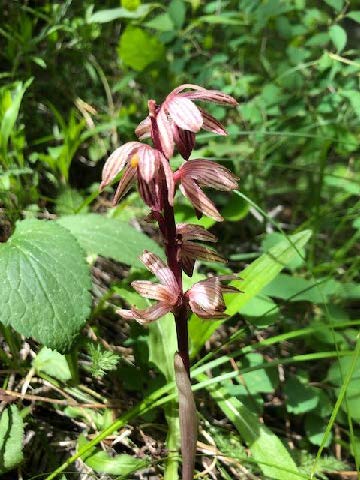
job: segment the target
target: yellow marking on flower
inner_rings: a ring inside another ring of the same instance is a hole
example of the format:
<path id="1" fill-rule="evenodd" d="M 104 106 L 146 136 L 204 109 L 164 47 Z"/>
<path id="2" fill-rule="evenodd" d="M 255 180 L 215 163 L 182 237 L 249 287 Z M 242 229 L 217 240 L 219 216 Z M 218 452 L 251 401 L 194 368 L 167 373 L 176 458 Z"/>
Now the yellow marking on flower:
<path id="1" fill-rule="evenodd" d="M 139 162 L 139 158 L 138 154 L 134 154 L 131 158 L 130 162 L 131 166 L 131 167 L 135 168 L 137 167 Z"/>

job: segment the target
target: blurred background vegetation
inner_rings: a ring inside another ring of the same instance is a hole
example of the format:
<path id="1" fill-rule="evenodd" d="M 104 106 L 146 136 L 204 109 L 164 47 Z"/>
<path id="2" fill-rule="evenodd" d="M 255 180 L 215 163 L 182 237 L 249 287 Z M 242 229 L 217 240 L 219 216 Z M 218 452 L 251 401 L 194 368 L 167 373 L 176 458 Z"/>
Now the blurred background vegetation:
<path id="1" fill-rule="evenodd" d="M 205 348 L 232 349 L 225 341 L 241 328 L 242 336 L 235 339 L 237 346 L 309 327 L 347 322 L 347 328 L 322 330 L 298 341 L 281 342 L 264 353 L 251 353 L 245 358 L 243 366 L 255 367 L 246 390 L 241 383 L 224 385 L 230 395 L 245 402 L 283 439 L 307 479 L 317 454 L 316 475 L 325 479 L 329 470 L 358 470 L 360 434 L 360 358 L 340 355 L 342 351 L 357 351 L 360 289 L 360 198 L 360 101 L 359 80 L 360 0 L 174 0 L 157 3 L 135 0 L 10 1 L 2 0 L 0 27 L 0 238 L 6 238 L 17 220 L 30 217 L 48 218 L 88 211 L 103 213 L 111 207 L 111 189 L 100 198 L 97 192 L 103 164 L 109 153 L 120 144 L 134 139 L 134 128 L 145 117 L 149 97 L 161 101 L 173 87 L 186 82 L 221 90 L 237 98 L 240 107 L 230 110 L 214 105 L 210 111 L 227 126 L 229 136 L 220 139 L 206 133 L 199 135 L 195 156 L 219 160 L 240 177 L 239 194 L 213 194 L 226 221 L 212 229 L 220 236 L 219 251 L 230 260 L 220 271 L 238 271 L 289 234 L 307 228 L 313 231 L 304 258 L 297 257 L 245 310 L 231 319 Z M 94 390 L 113 387 L 114 377 L 104 380 L 107 371 L 117 375 L 116 385 L 131 402 L 156 385 L 149 383 L 148 332 L 134 325 L 126 338 L 114 339 L 110 324 L 116 319 L 103 297 L 91 318 L 98 336 L 84 358 L 92 362 Z M 235 431 L 207 397 L 201 411 L 205 436 L 200 439 L 227 455 L 244 456 L 244 447 Z M 124 451 L 141 456 L 141 451 L 160 460 L 151 466 L 155 478 L 161 478 L 165 421 L 155 414 L 145 420 L 156 425 L 154 434 L 150 428 L 133 438 Z M 212 467 L 205 446 L 197 463 L 198 471 L 210 470 L 203 478 L 267 478 L 256 463 L 220 461 Z M 68 410 L 61 415 L 67 420 L 64 428 L 59 420 L 51 426 L 56 442 L 65 442 L 86 428 L 101 429 L 110 420 Z M 108 215 L 131 222 L 157 240 L 152 227 L 141 222 L 147 211 L 133 192 L 118 207 L 110 209 Z M 95 265 L 100 284 L 94 286 L 95 298 L 107 294 L 124 272 L 118 265 L 112 278 L 106 261 Z M 24 470 L 29 476 L 48 471 L 60 461 L 51 453 L 34 457 L 29 446 Z M 293 366 L 286 374 L 256 366 L 281 357 L 292 358 L 309 353 L 309 362 Z M 44 404 L 29 421 L 38 438 L 46 439 L 50 407 Z M 101 350 L 114 342 L 133 354 L 134 363 L 116 367 L 117 362 Z M 355 374 L 347 385 L 348 398 L 341 407 L 335 404 L 352 360 L 356 362 Z M 193 211 L 179 196 L 177 220 L 194 221 Z M 338 359 L 315 360 L 317 352 L 336 352 Z M 137 273 L 136 268 L 114 293 L 121 294 Z M 332 413 L 337 414 L 326 434 L 325 430 Z M 218 374 L 233 368 L 223 365 Z M 199 273 L 215 268 L 202 266 Z M 92 463 L 86 471 L 98 471 Z M 213 227 L 208 218 L 202 224 Z M 109 339 L 103 332 L 110 327 Z"/>

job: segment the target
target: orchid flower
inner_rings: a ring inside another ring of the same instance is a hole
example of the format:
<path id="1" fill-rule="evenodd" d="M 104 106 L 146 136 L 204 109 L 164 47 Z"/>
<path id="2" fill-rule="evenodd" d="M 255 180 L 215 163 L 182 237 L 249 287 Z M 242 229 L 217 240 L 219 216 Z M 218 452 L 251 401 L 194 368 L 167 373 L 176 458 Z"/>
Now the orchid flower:
<path id="1" fill-rule="evenodd" d="M 149 103 L 149 111 L 156 115 L 162 149 L 166 157 L 169 158 L 173 155 L 174 143 L 184 159 L 188 159 L 194 146 L 195 138 L 195 134 L 202 128 L 208 131 L 221 135 L 227 135 L 226 131 L 222 124 L 201 108 L 194 104 L 195 100 L 217 103 L 224 105 L 236 106 L 237 102 L 233 97 L 216 90 L 208 90 L 202 87 L 190 84 L 184 84 L 173 90 L 166 98 L 163 103 L 159 106 L 154 103 Z M 149 138 L 152 133 L 152 124 L 149 116 L 140 123 L 135 131 L 139 139 Z"/>
<path id="2" fill-rule="evenodd" d="M 198 317 L 205 319 L 219 319 L 228 318 L 225 313 L 226 307 L 224 300 L 223 293 L 239 293 L 238 289 L 232 286 L 223 286 L 221 282 L 235 279 L 237 275 L 231 275 L 227 276 L 218 276 L 210 277 L 202 281 L 196 283 L 185 293 L 184 297 L 188 302 L 191 309 Z"/>
<path id="3" fill-rule="evenodd" d="M 176 182 L 180 182 L 180 189 L 184 195 L 190 200 L 196 210 L 218 221 L 222 221 L 223 219 L 214 204 L 205 194 L 201 189 L 200 186 L 210 187 L 219 190 L 230 191 L 237 188 L 237 179 L 229 170 L 224 167 L 219 165 L 215 162 L 203 159 L 196 159 L 185 162 L 175 174 L 174 178 Z"/>
<path id="4" fill-rule="evenodd" d="M 100 190 L 102 190 L 113 181 L 122 170 L 125 170 L 120 181 L 113 199 L 115 205 L 129 189 L 137 177 L 140 194 L 144 200 L 150 207 L 154 207 L 158 210 L 161 209 L 162 202 L 160 189 L 161 189 L 163 177 L 167 186 L 167 195 L 169 203 L 173 205 L 174 189 L 173 175 L 168 161 L 161 152 L 148 145 L 137 142 L 128 142 L 115 150 L 106 161 L 103 169 Z"/>
<path id="5" fill-rule="evenodd" d="M 142 297 L 157 300 L 158 302 L 148 308 L 141 310 L 134 307 L 129 310 L 118 309 L 117 312 L 123 319 L 132 319 L 136 320 L 140 323 L 148 323 L 154 321 L 172 311 L 177 304 L 181 292 L 173 273 L 158 256 L 148 251 L 144 251 L 140 259 L 144 264 L 159 280 L 161 284 L 155 284 L 149 281 L 143 280 L 133 281 L 131 285 Z"/>

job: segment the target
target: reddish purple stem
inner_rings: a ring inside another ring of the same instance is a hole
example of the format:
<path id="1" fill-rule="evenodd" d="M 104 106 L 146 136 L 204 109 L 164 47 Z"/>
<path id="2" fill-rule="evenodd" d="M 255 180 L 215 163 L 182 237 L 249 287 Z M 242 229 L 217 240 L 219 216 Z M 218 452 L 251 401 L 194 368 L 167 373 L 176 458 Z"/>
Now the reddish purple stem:
<path id="1" fill-rule="evenodd" d="M 168 265 L 175 277 L 179 286 L 181 292 L 183 294 L 182 285 L 182 270 L 178 258 L 178 247 L 174 211 L 173 206 L 169 204 L 166 186 L 163 190 L 163 206 L 164 223 L 161 229 L 164 237 L 165 247 L 165 251 Z M 190 379 L 190 367 L 188 337 L 188 310 L 181 293 L 181 303 L 174 313 L 176 328 L 178 348 L 178 352 L 182 359 L 187 373 Z M 152 139 L 155 148 L 164 153 L 161 144 L 156 120 L 155 103 L 149 103 L 150 116 L 152 125 Z"/>

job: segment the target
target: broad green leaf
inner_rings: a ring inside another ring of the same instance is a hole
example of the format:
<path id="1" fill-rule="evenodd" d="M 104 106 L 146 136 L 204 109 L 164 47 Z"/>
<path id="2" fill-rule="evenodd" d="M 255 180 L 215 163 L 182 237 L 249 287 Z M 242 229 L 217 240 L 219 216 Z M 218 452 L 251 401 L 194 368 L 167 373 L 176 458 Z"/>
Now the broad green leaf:
<path id="1" fill-rule="evenodd" d="M 216 24 L 223 25 L 233 25 L 237 26 L 242 25 L 246 25 L 246 22 L 238 17 L 231 14 L 227 15 L 225 14 L 221 14 L 223 15 L 207 15 L 199 17 L 198 16 L 197 22 L 202 23 Z"/>
<path id="2" fill-rule="evenodd" d="M 146 460 L 135 458 L 126 454 L 117 455 L 112 457 L 104 451 L 99 451 L 88 457 L 85 461 L 86 464 L 96 472 L 103 473 L 125 477 L 141 469 L 145 468 L 148 464 Z"/>
<path id="3" fill-rule="evenodd" d="M 251 299 L 242 307 L 240 312 L 243 316 L 248 317 L 248 319 L 251 323 L 259 328 L 265 328 L 270 325 L 276 320 L 276 316 L 279 310 L 275 302 L 270 298 L 263 294 L 259 294 Z"/>
<path id="4" fill-rule="evenodd" d="M 182 28 L 185 21 L 186 15 L 186 9 L 185 2 L 182 0 L 171 0 L 170 4 L 168 8 L 168 13 L 170 16 L 172 21 L 178 30 Z"/>
<path id="5" fill-rule="evenodd" d="M 158 15 L 149 21 L 143 24 L 147 27 L 152 28 L 156 30 L 166 32 L 171 31 L 174 29 L 174 25 L 172 20 L 168 13 L 164 13 L 159 15 Z"/>
<path id="6" fill-rule="evenodd" d="M 331 295 L 340 293 L 338 291 L 340 284 L 333 279 L 315 280 L 310 280 L 281 273 L 263 289 L 262 293 L 269 296 L 297 302 L 298 301 L 307 301 L 318 304 L 326 303 Z"/>
<path id="7" fill-rule="evenodd" d="M 83 207 L 82 206 L 84 199 L 80 193 L 76 190 L 71 188 L 65 188 L 56 199 L 56 213 L 59 215 L 68 215 L 77 213 L 80 208 L 80 213 L 84 213 L 88 210 L 87 206 Z"/>
<path id="8" fill-rule="evenodd" d="M 262 249 L 265 253 L 282 241 L 286 240 L 286 236 L 279 232 L 273 232 L 266 235 L 263 240 L 261 244 Z M 288 268 L 295 269 L 303 265 L 304 261 L 304 256 L 305 248 L 299 249 L 299 253 L 295 254 L 293 260 L 291 260 L 287 266 Z"/>
<path id="9" fill-rule="evenodd" d="M 159 255 L 163 255 L 161 250 L 157 244 L 143 233 L 139 232 L 129 225 L 114 218 L 108 218 L 95 214 L 81 214 L 62 217 L 58 221 L 60 224 L 71 232 L 76 238 L 84 249 L 89 254 L 96 254 L 111 258 L 128 265 L 135 265 L 139 267 L 144 265 L 138 259 L 144 250 L 149 250 Z"/>
<path id="10" fill-rule="evenodd" d="M 230 198 L 226 205 L 222 211 L 222 215 L 226 220 L 231 221 L 238 221 L 244 218 L 248 214 L 249 210 L 249 204 L 244 199 L 233 193 Z"/>
<path id="11" fill-rule="evenodd" d="M 252 395 L 255 395 L 259 393 L 270 393 L 274 391 L 277 385 L 278 381 L 278 375 L 274 369 L 269 369 L 259 368 L 253 371 L 242 374 L 243 381 L 246 386 L 246 391 Z M 245 356 L 242 368 L 255 367 L 264 363 L 264 357 L 260 354 L 255 352 L 249 354 Z"/>
<path id="12" fill-rule="evenodd" d="M 349 414 L 357 421 L 360 421 L 360 358 L 358 358 L 355 365 L 354 372 L 347 387 L 346 394 L 346 402 L 342 402 L 341 408 L 345 411 L 349 410 Z M 349 371 L 353 360 L 351 357 L 343 357 L 333 364 L 328 371 L 327 380 L 337 387 L 341 387 L 345 377 Z"/>
<path id="13" fill-rule="evenodd" d="M 242 280 L 232 282 L 233 285 L 238 287 L 243 293 L 226 295 L 227 313 L 231 316 L 241 311 L 241 308 L 251 299 L 261 292 L 265 286 L 271 282 L 285 266 L 289 264 L 298 254 L 299 249 L 303 248 L 311 236 L 311 230 L 305 230 L 292 236 L 278 244 L 253 262 L 238 275 Z M 222 321 L 203 321 L 192 315 L 190 323 L 190 332 L 192 355 L 196 354 L 203 346 L 213 333 L 222 323 Z"/>
<path id="14" fill-rule="evenodd" d="M 144 17 L 157 5 L 155 4 L 144 4 L 139 6 L 136 10 L 132 10 L 125 8 L 119 7 L 121 8 L 106 9 L 95 12 L 88 19 L 88 23 L 106 23 L 118 19 L 136 19 Z"/>
<path id="15" fill-rule="evenodd" d="M 249 448 L 252 456 L 265 476 L 279 480 L 300 480 L 301 476 L 297 474 L 297 468 L 292 458 L 279 438 L 264 425 L 260 423 L 257 417 L 237 399 L 230 397 L 224 388 L 221 388 L 216 384 L 206 387 L 214 400 L 223 412 L 234 425 L 242 438 Z M 205 374 L 197 375 L 197 381 L 202 381 L 208 378 Z"/>
<path id="16" fill-rule="evenodd" d="M 38 374 L 42 372 L 50 376 L 59 380 L 65 381 L 71 379 L 71 373 L 65 356 L 56 351 L 50 349 L 44 346 L 40 351 L 35 358 L 33 362 L 33 366 Z"/>
<path id="17" fill-rule="evenodd" d="M 345 0 L 322 0 L 331 7 L 338 12 L 340 12 L 343 7 L 344 1 Z"/>
<path id="18" fill-rule="evenodd" d="M 342 91 L 341 94 L 346 97 L 349 101 L 354 111 L 359 118 L 360 118 L 360 92 L 357 90 L 345 90 L 347 91 Z"/>
<path id="19" fill-rule="evenodd" d="M 4 410 L 1 414 L 0 419 L 0 473 L 2 473 L 17 466 L 23 459 L 22 445 L 24 432 L 23 421 L 18 409 L 14 404 Z"/>
<path id="20" fill-rule="evenodd" d="M 164 45 L 154 36 L 149 34 L 145 31 L 138 27 L 128 26 L 121 36 L 119 44 L 118 53 L 121 60 L 124 64 L 138 71 L 142 71 L 149 65 L 161 59 L 164 55 Z"/>
<path id="21" fill-rule="evenodd" d="M 298 378 L 294 377 L 287 378 L 284 388 L 284 392 L 287 396 L 286 405 L 287 411 L 296 415 L 304 413 L 313 410 L 317 407 L 319 400 L 319 396 L 317 390 L 302 383 Z"/>
<path id="22" fill-rule="evenodd" d="M 308 414 L 306 416 L 304 425 L 305 427 L 306 436 L 312 444 L 320 446 L 325 432 L 326 426 L 324 419 L 316 415 Z M 330 434 L 327 439 L 327 441 L 324 446 L 327 447 L 330 445 L 332 438 L 332 434 Z"/>
<path id="23" fill-rule="evenodd" d="M 337 25 L 332 25 L 329 30 L 329 34 L 330 38 L 332 41 L 338 52 L 341 52 L 344 48 L 346 44 L 347 40 L 347 35 L 345 31 L 341 26 Z"/>
<path id="24" fill-rule="evenodd" d="M 6 325 L 10 325 L 21 334 L 32 337 L 49 347 L 58 350 L 67 350 L 85 322 L 90 312 L 91 296 L 89 291 L 91 286 L 89 270 L 84 257 L 84 252 L 70 232 L 55 222 L 35 220 L 25 220 L 18 223 L 15 231 L 6 244 L 0 244 L 0 269 L 2 273 L 0 280 L 0 302 L 1 322 Z"/>
<path id="25" fill-rule="evenodd" d="M 360 23 L 360 10 L 356 10 L 358 11 L 352 11 L 348 13 L 347 14 L 346 16 L 351 19 L 358 23 Z"/>
<path id="26" fill-rule="evenodd" d="M 113 457 L 104 451 L 98 451 L 85 459 L 85 463 L 96 472 L 114 475 L 118 475 L 125 478 L 135 472 L 148 466 L 148 461 L 130 456 L 131 455 L 123 454 L 117 455 Z"/>

